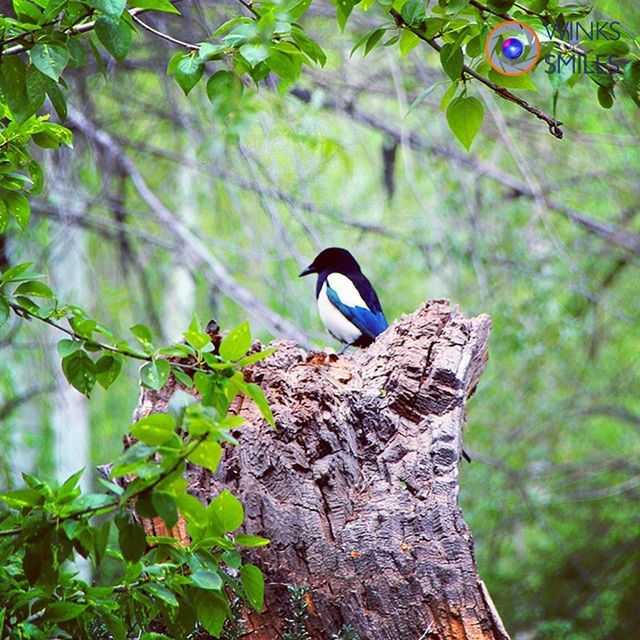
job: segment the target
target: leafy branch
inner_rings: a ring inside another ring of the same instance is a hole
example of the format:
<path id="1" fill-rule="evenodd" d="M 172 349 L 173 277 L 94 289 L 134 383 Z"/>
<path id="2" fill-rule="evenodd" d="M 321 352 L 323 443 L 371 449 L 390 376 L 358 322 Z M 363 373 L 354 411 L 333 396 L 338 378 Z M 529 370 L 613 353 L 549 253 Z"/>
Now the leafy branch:
<path id="1" fill-rule="evenodd" d="M 563 138 L 562 122 L 550 116 L 513 93 L 506 88 L 498 85 L 494 82 L 482 75 L 466 64 L 462 64 L 462 72 L 475 79 L 504 99 L 513 102 L 526 111 L 548 124 L 550 133 L 555 137 L 559 139 Z M 394 19 L 399 28 L 407 29 L 436 51 L 441 52 L 443 46 L 434 39 L 429 37 L 425 34 L 424 26 L 414 26 L 407 23 L 399 12 L 392 8 L 389 13 Z"/>

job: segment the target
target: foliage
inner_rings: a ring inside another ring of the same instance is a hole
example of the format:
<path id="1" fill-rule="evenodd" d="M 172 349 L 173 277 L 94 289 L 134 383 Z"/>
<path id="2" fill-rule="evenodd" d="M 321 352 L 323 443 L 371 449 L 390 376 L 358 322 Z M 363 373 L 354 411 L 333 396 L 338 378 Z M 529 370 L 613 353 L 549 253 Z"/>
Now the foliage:
<path id="1" fill-rule="evenodd" d="M 209 3 L 203 17 L 189 4 L 142 0 L 134 2 L 62 2 L 54 23 L 44 27 L 42 1 L 14 3 L 14 16 L 3 16 L 0 90 L 3 98 L 0 213 L 0 261 L 15 265 L 33 260 L 46 274 L 55 273 L 62 253 L 78 252 L 85 259 L 89 285 L 64 296 L 82 306 L 59 305 L 52 296 L 17 290 L 23 281 L 4 282 L 0 307 L 2 353 L 0 459 L 4 486 L 16 487 L 16 470 L 37 469 L 38 476 L 51 477 L 57 468 L 52 448 L 56 423 L 49 386 L 62 370 L 51 365 L 41 317 L 73 332 L 59 346 L 64 374 L 90 399 L 90 427 L 95 462 L 114 457 L 136 393 L 136 363 L 144 384 L 158 387 L 170 372 L 188 385 L 194 370 L 178 365 L 187 351 L 197 367 L 218 363 L 199 335 L 167 352 L 156 345 L 181 300 L 232 325 L 244 319 L 247 297 L 230 292 L 201 267 L 158 221 L 116 153 L 132 158 L 152 189 L 179 220 L 183 215 L 235 281 L 277 313 L 306 329 L 310 344 L 328 344 L 308 301 L 312 295 L 294 280 L 301 258 L 330 243 L 353 248 L 379 290 L 389 319 L 415 308 L 426 297 L 449 296 L 466 311 L 489 312 L 494 322 L 488 369 L 471 404 L 465 442 L 475 461 L 461 470 L 461 503 L 475 540 L 480 571 L 511 633 L 584 640 L 625 640 L 635 635 L 640 621 L 635 603 L 640 573 L 637 471 L 640 382 L 638 375 L 637 253 L 615 243 L 638 231 L 638 99 L 637 18 L 622 1 L 598 0 L 594 10 L 567 2 L 524 0 L 520 2 L 341 3 L 327 11 L 324 3 L 252 3 L 255 11 L 277 15 L 273 27 L 238 3 Z M 544 23 L 622 19 L 622 40 L 606 43 L 623 72 L 595 79 L 563 63 L 558 74 L 547 74 L 544 60 L 529 74 L 512 79 L 487 69 L 482 44 L 487 31 L 503 19 L 498 12 L 534 25 L 546 53 L 571 59 L 569 36 L 556 30 L 552 43 Z M 566 123 L 567 137 L 561 144 L 541 130 L 532 113 L 466 71 L 464 67 Z M 68 188 L 86 215 L 65 219 L 59 188 Z M 92 133 L 78 128 L 72 107 L 91 115 Z M 449 125 L 470 149 L 464 156 L 452 147 Z M 118 143 L 114 153 L 90 135 L 106 132 Z M 173 283 L 182 269 L 193 280 L 194 293 Z M 110 578 L 110 555 L 101 562 L 103 584 L 124 584 Z M 112 547 L 121 580 L 124 565 L 112 525 Z M 396 163 L 381 159 L 380 148 L 398 150 Z M 277 33 L 283 6 L 293 18 Z M 380 181 L 382 173 L 395 179 L 395 192 Z M 42 279 L 24 272 L 30 290 Z M 603 225 L 613 228 L 609 237 L 592 232 Z M 110 332 L 92 318 L 109 318 Z M 146 30 L 137 20 L 154 26 L 161 36 Z M 67 239 L 80 229 L 82 243 Z M 133 340 L 121 341 L 131 325 Z M 473 114 L 468 123 L 455 113 Z M 204 333 L 196 320 L 192 334 Z"/>
<path id="2" fill-rule="evenodd" d="M 308 606 L 307 599 L 309 592 L 308 588 L 290 583 L 287 587 L 289 594 L 289 602 L 291 610 L 290 617 L 285 619 L 285 629 L 283 635 L 284 640 L 307 640 L 310 636 L 306 626 L 308 618 Z"/>
<path id="3" fill-rule="evenodd" d="M 594 82 L 597 98 L 602 107 L 611 108 L 619 92 L 624 92 L 640 107 L 640 61 L 636 52 L 631 59 L 623 60 L 637 45 L 626 30 L 613 29 L 585 47 L 574 46 L 567 24 L 587 18 L 592 8 L 578 5 L 564 6 L 557 0 L 532 0 L 524 6 L 514 2 L 484 3 L 461 0 L 441 1 L 427 12 L 423 0 L 335 1 L 337 22 L 342 30 L 357 4 L 380 17 L 377 25 L 361 37 L 351 52 L 362 49 L 365 56 L 378 47 L 397 47 L 404 57 L 419 43 L 439 50 L 440 64 L 452 82 L 443 105 L 450 128 L 468 150 L 483 120 L 483 106 L 476 96 L 467 95 L 475 83 L 482 84 L 540 117 L 509 90 L 536 90 L 536 85 L 527 77 L 510 77 L 494 72 L 485 58 L 483 43 L 491 28 L 508 19 L 528 23 L 542 37 L 545 54 L 557 49 L 557 71 L 547 57 L 547 76 L 555 91 L 554 106 L 561 87 L 588 78 Z M 87 64 L 87 55 L 94 56 L 104 70 L 99 45 L 120 63 L 127 57 L 137 28 L 150 28 L 139 16 L 147 11 L 179 13 L 179 9 L 168 0 L 108 1 L 99 2 L 58 0 L 37 3 L 23 0 L 14 4 L 15 17 L 3 16 L 0 21 L 2 53 L 0 65 L 0 90 L 2 94 L 2 198 L 0 208 L 0 233 L 6 228 L 10 211 L 23 228 L 28 220 L 27 193 L 37 193 L 41 185 L 41 168 L 27 148 L 30 140 L 47 149 L 70 143 L 70 130 L 35 115 L 48 99 L 62 122 L 67 116 L 68 71 Z M 299 79 L 304 65 L 325 65 L 327 55 L 299 24 L 313 3 L 307 0 L 265 1 L 244 4 L 250 15 L 234 14 L 217 27 L 203 43 L 188 43 L 157 31 L 153 32 L 180 47 L 167 64 L 167 74 L 173 76 L 186 95 L 205 77 L 207 93 L 218 114 L 227 117 L 246 108 L 243 77 L 258 85 L 271 74 L 278 78 L 283 91 Z M 558 136 L 560 121 L 543 115 L 553 132 Z"/>
<path id="4" fill-rule="evenodd" d="M 243 562 L 240 550 L 267 544 L 267 539 L 238 532 L 244 521 L 244 510 L 238 499 L 225 489 L 206 506 L 187 492 L 188 485 L 183 476 L 187 463 L 202 466 L 215 473 L 222 456 L 221 443 L 238 444 L 230 432 L 242 425 L 242 417 L 227 415 L 230 402 L 240 392 L 254 398 L 267 421 L 274 422 L 264 398 L 245 383 L 240 367 L 269 355 L 270 351 L 246 355 L 252 341 L 246 322 L 229 333 L 222 341 L 216 355 L 209 335 L 200 329 L 195 319 L 186 333 L 187 345 L 177 344 L 156 352 L 176 355 L 195 364 L 169 364 L 165 358 L 154 357 L 149 362 L 168 374 L 160 379 L 141 372 L 142 383 L 159 390 L 167 380 L 171 366 L 186 381 L 191 371 L 202 400 L 178 390 L 169 402 L 169 413 L 154 413 L 132 424 L 129 431 L 138 440 L 115 460 L 109 480 L 102 481 L 108 493 L 82 493 L 78 487 L 81 470 L 59 486 L 24 473 L 26 486 L 0 495 L 4 508 L 0 513 L 0 546 L 5 562 L 0 569 L 0 591 L 3 595 L 0 624 L 4 638 L 88 637 L 96 625 L 105 625 L 116 640 L 137 632 L 148 640 L 168 636 L 145 632 L 149 624 L 158 618 L 173 637 L 186 637 L 199 623 L 211 636 L 220 637 L 227 619 L 234 617 L 229 599 L 237 596 L 257 610 L 263 609 L 265 580 L 257 566 Z M 97 324 L 74 309 L 69 319 L 75 339 L 59 343 L 64 374 L 79 391 L 89 395 L 96 379 L 108 387 L 119 373 L 111 349 L 91 339 Z M 18 313 L 42 319 L 60 318 L 66 311 L 56 306 L 52 293 L 25 264 L 3 273 L 2 286 L 19 284 L 8 304 Z M 111 583 L 87 584 L 67 562 L 82 556 L 98 572 L 106 556 L 118 563 L 117 575 Z M 191 542 L 184 547 L 176 537 L 148 536 L 131 514 L 132 507 L 141 518 L 161 518 L 170 532 L 182 516 Z M 129 357 L 152 358 L 150 330 L 140 325 L 131 329 L 141 342 L 142 353 L 119 341 L 118 352 Z M 51 302 L 49 307 L 37 306 L 29 296 L 39 295 Z M 101 350 L 107 352 L 94 362 L 90 354 Z M 100 366 L 105 358 L 113 359 L 109 365 Z M 125 486 L 116 482 L 120 478 L 128 480 Z"/>

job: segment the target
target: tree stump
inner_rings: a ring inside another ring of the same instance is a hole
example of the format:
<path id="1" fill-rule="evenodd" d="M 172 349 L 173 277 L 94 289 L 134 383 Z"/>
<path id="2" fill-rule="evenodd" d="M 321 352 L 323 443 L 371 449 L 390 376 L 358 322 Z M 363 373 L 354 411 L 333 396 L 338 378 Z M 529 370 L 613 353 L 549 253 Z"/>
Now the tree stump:
<path id="1" fill-rule="evenodd" d="M 247 533 L 268 537 L 272 544 L 253 552 L 251 559 L 263 569 L 266 581 L 266 607 L 263 613 L 248 613 L 249 637 L 258 640 L 281 639 L 291 608 L 287 586 L 293 584 L 307 588 L 309 638 L 327 640 L 349 624 L 362 640 L 508 640 L 508 635 L 477 572 L 472 539 L 457 503 L 459 462 L 466 400 L 474 391 L 486 362 L 490 317 L 467 318 L 445 300 L 430 301 L 392 325 L 368 349 L 352 350 L 340 357 L 322 352 L 307 352 L 288 340 L 273 342 L 278 352 L 247 370 L 247 376 L 263 388 L 276 418 L 277 431 L 269 428 L 249 401 L 238 402 L 234 409 L 246 418 L 246 425 L 237 431 L 240 447 L 228 447 L 216 477 L 194 470 L 189 478 L 192 491 L 207 503 L 225 486 L 245 504 Z M 164 409 L 177 384 L 172 380 L 159 393 L 144 389 L 135 418 Z"/>

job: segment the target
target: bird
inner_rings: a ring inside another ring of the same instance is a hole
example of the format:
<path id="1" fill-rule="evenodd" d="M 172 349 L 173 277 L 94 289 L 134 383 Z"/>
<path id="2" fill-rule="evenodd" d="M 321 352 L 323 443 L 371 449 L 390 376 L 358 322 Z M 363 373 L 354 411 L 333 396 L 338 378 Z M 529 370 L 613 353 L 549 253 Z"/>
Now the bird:
<path id="1" fill-rule="evenodd" d="M 362 273 L 360 265 L 348 250 L 336 247 L 329 247 L 320 252 L 309 266 L 300 273 L 300 278 L 314 273 L 318 275 L 316 286 L 316 296 L 319 314 L 328 332 L 336 339 L 344 344 L 339 353 L 343 353 L 349 346 L 367 347 L 389 326 L 376 293 L 368 278 Z"/>

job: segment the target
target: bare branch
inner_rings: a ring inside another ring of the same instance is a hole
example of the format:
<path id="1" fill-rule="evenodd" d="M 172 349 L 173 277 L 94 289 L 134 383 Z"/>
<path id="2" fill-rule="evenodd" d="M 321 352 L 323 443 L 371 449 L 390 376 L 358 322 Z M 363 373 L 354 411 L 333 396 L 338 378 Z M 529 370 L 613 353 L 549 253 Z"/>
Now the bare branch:
<path id="1" fill-rule="evenodd" d="M 276 336 L 295 340 L 304 345 L 310 345 L 311 341 L 307 333 L 272 310 L 232 277 L 223 264 L 209 251 L 201 240 L 169 210 L 149 187 L 136 166 L 108 133 L 98 128 L 81 113 L 72 108 L 69 114 L 69 120 L 90 140 L 102 148 L 120 163 L 131 179 L 134 186 L 161 225 L 170 236 L 174 238 L 181 249 L 183 258 L 195 266 L 204 266 L 212 286 L 216 287 L 246 310 L 245 311 Z"/>

